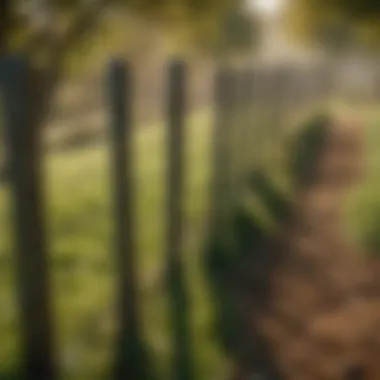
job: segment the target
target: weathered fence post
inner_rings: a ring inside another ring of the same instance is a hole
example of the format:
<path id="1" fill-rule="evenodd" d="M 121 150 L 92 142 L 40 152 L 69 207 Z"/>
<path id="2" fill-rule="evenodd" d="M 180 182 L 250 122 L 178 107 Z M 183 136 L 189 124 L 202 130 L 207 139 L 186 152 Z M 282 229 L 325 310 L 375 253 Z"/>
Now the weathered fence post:
<path id="1" fill-rule="evenodd" d="M 243 102 L 249 106 L 251 106 L 251 102 L 254 100 L 254 93 L 255 71 L 252 69 L 248 69 L 243 71 L 242 76 L 242 82 L 243 80 L 242 89 L 242 96 Z"/>
<path id="2" fill-rule="evenodd" d="M 273 128 L 273 132 L 277 138 L 277 136 L 281 135 L 282 128 L 286 121 L 288 100 L 287 96 L 290 95 L 289 89 L 290 79 L 290 69 L 284 66 L 281 66 L 273 70 L 272 75 L 271 86 L 271 90 L 273 97 L 272 122 Z"/>
<path id="3" fill-rule="evenodd" d="M 287 113 L 287 101 L 289 78 L 289 71 L 286 67 L 281 66 L 271 68 L 269 82 L 270 104 L 268 118 L 269 124 L 267 140 L 266 146 L 270 149 L 266 153 L 267 164 L 273 168 L 277 167 L 281 158 L 281 153 L 283 130 L 286 125 Z"/>
<path id="4" fill-rule="evenodd" d="M 333 71 L 334 71 L 331 65 L 331 64 L 324 63 L 319 71 L 318 77 L 319 79 L 319 90 L 321 95 L 320 96 L 324 98 L 325 102 L 327 100 L 331 100 L 331 97 L 334 90 L 334 80 Z"/>
<path id="5" fill-rule="evenodd" d="M 254 157 L 253 152 L 257 152 L 257 146 L 258 140 L 257 132 L 258 128 L 255 128 L 254 109 L 254 92 L 255 72 L 251 69 L 247 69 L 242 72 L 240 80 L 241 80 L 241 97 L 245 115 L 244 122 L 241 134 L 241 148 L 243 156 L 243 167 L 242 169 L 243 175 L 246 175 L 248 170 L 253 167 L 254 163 L 253 161 Z"/>
<path id="6" fill-rule="evenodd" d="M 218 231 L 221 224 L 225 227 L 229 220 L 228 215 L 230 205 L 232 188 L 231 184 L 232 160 L 231 137 L 231 116 L 234 106 L 234 77 L 230 69 L 222 68 L 216 73 L 214 87 L 214 110 L 215 114 L 214 131 L 211 150 L 212 154 L 212 175 L 210 185 L 210 210 L 211 234 L 216 228 Z"/>
<path id="7" fill-rule="evenodd" d="M 260 135 L 262 147 L 261 145 L 260 150 L 261 150 L 260 157 L 260 165 L 265 158 L 266 151 L 268 143 L 271 137 L 272 126 L 273 120 L 273 114 L 272 83 L 272 67 L 260 67 L 257 71 L 257 75 L 256 88 L 258 93 L 257 100 L 258 121 L 260 126 Z"/>
<path id="8" fill-rule="evenodd" d="M 119 330 L 117 346 L 116 371 L 116 380 L 129 379 L 145 379 L 146 363 L 142 362 L 143 358 L 140 325 L 138 298 L 138 286 L 136 257 L 134 209 L 133 176 L 133 157 L 132 153 L 133 143 L 132 98 L 132 75 L 129 67 L 123 60 L 112 60 L 108 68 L 108 99 L 110 115 L 111 148 L 112 160 L 111 170 L 113 177 L 113 200 L 115 224 L 115 246 L 118 274 L 117 304 L 118 310 L 117 318 Z"/>
<path id="9" fill-rule="evenodd" d="M 32 101 L 36 99 L 38 94 L 34 93 L 35 78 L 27 60 L 20 57 L 4 58 L 0 65 L 0 70 L 2 74 L 1 88 L 3 93 L 5 126 L 9 147 L 9 178 L 14 210 L 14 222 L 16 265 L 18 284 L 18 295 L 21 313 L 23 376 L 26 380 L 48 379 L 52 380 L 57 377 L 53 339 L 50 287 L 47 249 L 41 168 L 42 153 L 41 144 L 41 132 L 37 123 L 33 122 L 36 116 Z"/>
<path id="10" fill-rule="evenodd" d="M 172 354 L 173 371 L 170 378 L 174 380 L 193 380 L 193 366 L 192 349 L 190 332 L 191 328 L 190 317 L 190 303 L 189 296 L 186 286 L 184 267 L 182 255 L 183 219 L 182 206 L 183 202 L 184 168 L 184 131 L 186 115 L 186 66 L 184 62 L 174 61 L 169 68 L 168 108 L 167 153 L 167 194 L 166 198 L 167 216 L 167 233 L 166 238 L 167 260 L 167 279 L 170 307 L 171 327 L 173 327 Z"/>

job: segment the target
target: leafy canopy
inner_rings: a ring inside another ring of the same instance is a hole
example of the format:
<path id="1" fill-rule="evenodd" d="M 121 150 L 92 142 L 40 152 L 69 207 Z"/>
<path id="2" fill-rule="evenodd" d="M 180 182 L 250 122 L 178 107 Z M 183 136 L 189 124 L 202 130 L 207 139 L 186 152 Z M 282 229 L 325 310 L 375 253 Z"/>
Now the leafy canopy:
<path id="1" fill-rule="evenodd" d="M 380 38 L 380 2 L 376 0 L 290 0 L 286 11 L 288 28 L 295 38 L 303 42 L 309 43 L 318 43 L 324 46 L 335 50 L 345 48 L 354 44 L 358 44 L 372 47 L 379 46 Z"/>
<path id="2" fill-rule="evenodd" d="M 171 35 L 182 36 L 182 42 L 212 52 L 218 52 L 229 50 L 250 48 L 253 41 L 253 19 L 242 10 L 243 1 L 223 0 L 3 0 L 2 5 L 3 9 L 0 13 L 0 53 L 6 44 L 8 49 L 30 46 L 30 40 L 34 40 L 36 35 L 44 35 L 44 38 L 39 38 L 39 49 L 45 48 L 50 40 L 57 34 L 73 35 L 72 42 L 84 34 L 89 35 L 99 31 L 105 20 L 109 20 L 116 14 L 136 15 L 142 17 Z M 115 24 L 115 28 L 120 28 L 120 24 Z M 130 32 L 127 25 L 124 27 Z"/>

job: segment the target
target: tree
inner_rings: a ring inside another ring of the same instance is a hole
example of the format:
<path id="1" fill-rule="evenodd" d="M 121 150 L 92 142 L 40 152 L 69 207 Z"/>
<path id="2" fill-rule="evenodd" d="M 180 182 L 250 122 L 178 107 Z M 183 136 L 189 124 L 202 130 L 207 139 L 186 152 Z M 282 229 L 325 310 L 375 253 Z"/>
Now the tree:
<path id="1" fill-rule="evenodd" d="M 240 2 L 237 3 L 231 0 L 1 0 L 0 5 L 0 56 L 16 50 L 26 55 L 39 66 L 38 78 L 39 88 L 39 97 L 36 108 L 40 124 L 44 119 L 56 85 L 63 72 L 67 58 L 80 47 L 88 43 L 89 38 L 97 33 L 109 16 L 120 11 L 139 15 L 155 23 L 171 34 L 181 34 L 188 37 L 188 42 L 197 48 L 216 46 L 220 44 L 221 25 L 225 22 L 227 16 L 240 17 L 235 24 L 239 33 L 245 35 L 239 37 L 242 43 L 246 43 L 250 37 L 247 31 L 249 27 L 248 21 L 244 20 L 241 12 L 235 11 L 231 13 L 231 9 L 238 9 Z"/>
<path id="2" fill-rule="evenodd" d="M 354 20 L 358 20 L 367 18 L 379 17 L 380 13 L 380 3 L 376 0 L 321 0 L 323 1 L 315 0 L 309 0 L 310 5 L 321 10 L 326 9 L 330 10 L 334 12 L 339 12 L 350 18 Z"/>
<path id="3" fill-rule="evenodd" d="M 290 0 L 286 12 L 288 29 L 298 41 L 322 45 L 336 51 L 347 48 L 347 46 L 357 45 L 374 47 L 377 46 L 380 40 L 380 5 L 378 1 L 373 0 Z"/>
<path id="4" fill-rule="evenodd" d="M 235 8 L 226 14 L 219 24 L 218 35 L 219 37 L 217 46 L 218 50 L 221 54 L 242 53 L 250 52 L 254 47 L 259 36 L 258 29 L 258 23 L 254 16 L 247 13 L 245 9 L 241 8 Z"/>
<path id="5" fill-rule="evenodd" d="M 207 17 L 198 18 L 191 27 L 186 30 L 190 46 L 193 46 L 195 49 L 215 58 L 224 58 L 231 55 L 250 54 L 254 48 L 259 37 L 258 22 L 255 16 L 247 12 L 243 7 L 239 5 L 218 13 L 216 17 Z"/>

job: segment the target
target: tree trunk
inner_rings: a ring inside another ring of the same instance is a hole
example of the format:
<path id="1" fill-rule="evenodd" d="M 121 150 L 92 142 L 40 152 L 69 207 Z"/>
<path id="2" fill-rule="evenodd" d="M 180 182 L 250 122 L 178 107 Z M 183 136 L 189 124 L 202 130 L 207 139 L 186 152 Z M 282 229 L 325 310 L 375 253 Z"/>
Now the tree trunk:
<path id="1" fill-rule="evenodd" d="M 8 48 L 8 37 L 9 29 L 11 21 L 10 22 L 11 10 L 11 0 L 1 0 L 0 3 L 0 61 L 7 54 Z M 6 171 L 7 163 L 2 162 L 4 159 L 6 162 L 8 154 L 7 147 L 2 146 L 2 149 L 4 152 L 5 157 L 0 157 L 0 182 L 7 177 L 7 169 Z M 4 134 L 3 128 L 0 128 L 0 135 Z M 0 118 L 0 127 L 2 123 Z"/>
<path id="2" fill-rule="evenodd" d="M 0 56 L 5 55 L 8 49 L 8 35 L 9 29 L 11 22 L 10 17 L 11 19 L 11 1 L 13 0 L 1 0 L 0 3 Z"/>

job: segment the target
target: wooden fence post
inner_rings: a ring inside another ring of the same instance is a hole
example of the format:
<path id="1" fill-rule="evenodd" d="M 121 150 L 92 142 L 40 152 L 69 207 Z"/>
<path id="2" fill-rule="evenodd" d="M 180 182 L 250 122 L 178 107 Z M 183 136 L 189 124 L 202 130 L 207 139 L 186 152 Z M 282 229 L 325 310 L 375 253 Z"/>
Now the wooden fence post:
<path id="1" fill-rule="evenodd" d="M 333 76 L 333 70 L 331 66 L 331 64 L 324 63 L 320 69 L 319 72 L 318 76 L 319 80 L 319 89 L 321 98 L 325 99 L 325 101 L 331 100 L 332 94 L 334 89 Z"/>
<path id="2" fill-rule="evenodd" d="M 145 379 L 147 370 L 142 346 L 138 299 L 138 278 L 136 256 L 134 208 L 133 175 L 133 133 L 132 110 L 132 75 L 129 67 L 123 60 L 112 60 L 108 68 L 108 101 L 110 114 L 111 150 L 111 168 L 113 179 L 113 201 L 115 224 L 115 246 L 118 274 L 117 305 L 118 311 L 117 318 L 119 330 L 115 374 L 117 380 L 134 379 Z"/>
<path id="3" fill-rule="evenodd" d="M 173 327 L 172 356 L 173 371 L 170 378 L 174 380 L 193 380 L 193 364 L 191 339 L 190 332 L 191 328 L 190 317 L 190 303 L 189 296 L 186 286 L 184 267 L 182 256 L 183 218 L 182 212 L 184 176 L 184 133 L 186 114 L 186 66 L 184 62 L 174 61 L 169 68 L 168 109 L 167 152 L 167 194 L 166 198 L 167 216 L 167 234 L 166 238 L 167 260 L 167 281 L 170 306 L 171 327 Z"/>
<path id="4" fill-rule="evenodd" d="M 274 103 L 273 104 L 273 114 L 272 112 L 273 120 L 272 119 L 273 126 L 273 133 L 277 136 L 281 135 L 282 129 L 286 120 L 286 114 L 288 102 L 287 96 L 290 95 L 289 89 L 290 75 L 290 70 L 286 67 L 281 66 L 274 69 L 271 82 L 272 87 L 271 89 L 273 96 Z"/>
<path id="5" fill-rule="evenodd" d="M 242 97 L 245 104 L 251 105 L 251 103 L 254 99 L 254 89 L 255 75 L 255 71 L 252 69 L 247 69 L 242 73 L 243 89 L 243 93 Z"/>
<path id="6" fill-rule="evenodd" d="M 254 91 L 255 73 L 253 69 L 247 69 L 242 72 L 240 80 L 241 80 L 241 97 L 245 115 L 243 128 L 242 129 L 241 148 L 243 155 L 243 170 L 242 170 L 244 177 L 247 173 L 247 170 L 250 170 L 254 165 L 253 159 L 255 158 L 253 152 L 257 152 L 257 144 L 259 143 L 258 128 L 256 126 L 254 114 L 255 110 L 253 109 L 254 103 Z"/>
<path id="7" fill-rule="evenodd" d="M 44 210 L 44 197 L 42 187 L 41 161 L 42 157 L 41 140 L 41 133 L 38 123 L 33 123 L 35 110 L 32 103 L 38 96 L 34 92 L 35 78 L 27 60 L 20 57 L 9 57 L 2 61 L 0 69 L 3 73 L 1 86 L 3 94 L 6 134 L 9 146 L 9 161 L 10 169 L 9 178 L 14 210 L 14 220 L 16 267 L 18 283 L 18 295 L 21 313 L 23 376 L 26 380 L 46 379 L 53 380 L 57 377 L 53 339 L 50 286 Z"/>
<path id="8" fill-rule="evenodd" d="M 258 108 L 260 124 L 262 145 L 260 161 L 261 159 L 263 164 L 265 161 L 267 152 L 266 150 L 269 142 L 272 136 L 273 124 L 274 117 L 273 106 L 273 67 L 260 67 L 257 78 L 258 100 Z"/>
<path id="9" fill-rule="evenodd" d="M 271 106 L 269 110 L 270 113 L 268 142 L 269 151 L 267 156 L 269 167 L 276 168 L 280 162 L 282 162 L 281 153 L 283 133 L 283 129 L 286 125 L 287 111 L 287 101 L 289 78 L 289 70 L 285 67 L 280 66 L 272 69 L 270 73 L 270 79 L 269 83 L 270 89 Z"/>
<path id="10" fill-rule="evenodd" d="M 234 106 L 234 78 L 232 72 L 226 68 L 222 68 L 216 73 L 214 87 L 214 110 L 215 114 L 214 131 L 211 150 L 212 154 L 212 175 L 210 185 L 210 229 L 211 234 L 222 226 L 222 228 L 226 228 L 229 219 L 228 215 L 231 197 L 232 160 L 231 139 L 231 116 Z"/>

